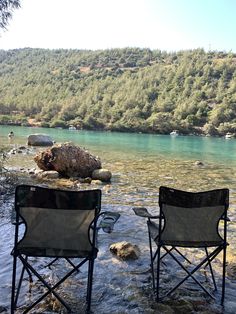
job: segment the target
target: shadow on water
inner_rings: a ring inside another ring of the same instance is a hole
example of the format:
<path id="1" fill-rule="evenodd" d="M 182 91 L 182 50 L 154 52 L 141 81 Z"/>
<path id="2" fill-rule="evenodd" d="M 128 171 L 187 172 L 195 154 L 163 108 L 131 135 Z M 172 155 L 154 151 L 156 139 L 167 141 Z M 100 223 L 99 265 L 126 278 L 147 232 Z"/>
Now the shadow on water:
<path id="1" fill-rule="evenodd" d="M 72 141 L 79 145 L 84 146 L 102 159 L 103 167 L 111 170 L 113 176 L 111 184 L 96 186 L 102 189 L 103 197 L 103 210 L 118 211 L 121 216 L 112 234 L 100 232 L 98 240 L 99 244 L 99 252 L 95 267 L 92 308 L 95 313 L 194 313 L 236 313 L 236 283 L 235 278 L 227 277 L 226 286 L 226 299 L 224 311 L 219 304 L 220 291 L 216 294 L 217 302 L 207 299 L 192 283 L 176 292 L 173 298 L 167 300 L 162 304 L 156 304 L 151 287 L 151 278 L 149 270 L 149 257 L 147 233 L 145 221 L 135 216 L 132 210 L 132 206 L 144 206 L 155 212 L 157 211 L 158 193 L 159 186 L 164 185 L 182 189 L 196 191 L 226 187 L 230 187 L 230 205 L 229 214 L 231 221 L 228 228 L 229 256 L 235 260 L 236 256 L 235 224 L 236 218 L 236 140 L 226 142 L 221 139 L 206 139 L 190 137 L 171 138 L 167 136 L 110 133 L 37 129 L 21 128 L 14 128 L 15 137 L 13 142 L 8 142 L 7 135 L 10 129 L 0 127 L 1 133 L 1 143 L 11 148 L 25 143 L 27 135 L 31 133 L 48 133 L 58 142 Z M 11 198 L 1 206 L 0 213 L 0 312 L 9 313 L 11 281 L 11 260 L 10 253 L 13 241 L 13 227 L 10 222 L 13 201 Z M 63 294 L 74 309 L 75 313 L 83 313 L 85 292 L 86 272 L 85 268 L 65 285 Z M 139 259 L 134 261 L 125 261 L 119 260 L 110 253 L 109 248 L 110 244 L 125 240 L 137 245 L 141 250 L 141 255 Z M 8 166 L 20 167 L 26 170 L 35 167 L 32 155 L 21 156 L 17 155 L 11 155 L 8 161 Z M 173 266 L 167 271 L 164 265 L 161 286 L 164 292 L 180 273 Z M 39 308 L 37 313 L 63 313 L 63 309 L 56 302 L 50 301 Z M 39 266 L 47 277 L 54 281 L 67 266 L 63 261 L 58 274 L 54 268 L 50 269 L 42 267 L 46 262 L 41 259 Z M 26 279 L 24 286 L 25 300 L 31 298 Z M 39 285 L 35 281 L 31 287 L 36 289 L 36 294 L 40 293 Z M 218 276 L 220 271 L 220 261 L 215 264 Z M 203 161 L 203 166 L 196 165 L 195 160 Z M 95 186 L 83 185 L 81 187 L 89 188 Z M 195 252 L 191 256 L 196 256 Z"/>

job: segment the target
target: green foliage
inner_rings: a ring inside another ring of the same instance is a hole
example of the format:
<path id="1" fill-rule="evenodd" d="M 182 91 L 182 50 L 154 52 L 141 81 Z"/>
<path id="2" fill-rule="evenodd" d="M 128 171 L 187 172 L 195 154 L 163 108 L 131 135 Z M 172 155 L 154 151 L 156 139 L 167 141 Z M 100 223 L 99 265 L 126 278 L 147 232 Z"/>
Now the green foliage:
<path id="1" fill-rule="evenodd" d="M 66 128 L 67 126 L 65 122 L 65 121 L 57 119 L 53 120 L 49 125 L 49 127 L 54 128 L 59 128 L 57 127 Z"/>
<path id="2" fill-rule="evenodd" d="M 108 130 L 167 133 L 174 129 L 178 129 L 181 133 L 203 133 L 213 135 L 222 134 L 227 130 L 232 131 L 236 122 L 236 55 L 231 53 L 213 52 L 206 53 L 201 49 L 169 53 L 156 50 L 132 48 L 93 51 L 85 50 L 51 50 L 26 48 L 6 51 L 0 49 L 0 124 L 27 124 L 27 118 L 35 118 L 42 126 L 59 127 L 67 127 L 72 124 L 78 128 Z"/>
<path id="3" fill-rule="evenodd" d="M 9 19 L 12 18 L 12 14 L 13 10 L 19 8 L 20 6 L 20 1 L 18 0 L 1 0 L 0 3 L 0 28 L 1 28 L 5 29 L 8 24 Z"/>

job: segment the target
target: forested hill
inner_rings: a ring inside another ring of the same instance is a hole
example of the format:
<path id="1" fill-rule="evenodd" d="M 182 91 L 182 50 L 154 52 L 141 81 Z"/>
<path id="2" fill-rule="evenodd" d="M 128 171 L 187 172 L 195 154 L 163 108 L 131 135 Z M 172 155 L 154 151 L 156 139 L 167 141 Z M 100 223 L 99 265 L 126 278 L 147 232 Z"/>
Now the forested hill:
<path id="1" fill-rule="evenodd" d="M 67 127 L 72 124 L 78 128 L 143 132 L 167 133 L 176 128 L 182 133 L 203 133 L 212 135 L 223 134 L 227 132 L 236 132 L 236 54 L 220 52 L 205 52 L 201 49 L 168 53 L 157 50 L 130 48 L 94 51 L 84 50 L 51 50 L 26 48 L 6 51 L 0 49 L 0 124 L 6 124 L 13 123 L 25 125 L 29 119 L 40 122 L 42 126 L 59 127 Z"/>

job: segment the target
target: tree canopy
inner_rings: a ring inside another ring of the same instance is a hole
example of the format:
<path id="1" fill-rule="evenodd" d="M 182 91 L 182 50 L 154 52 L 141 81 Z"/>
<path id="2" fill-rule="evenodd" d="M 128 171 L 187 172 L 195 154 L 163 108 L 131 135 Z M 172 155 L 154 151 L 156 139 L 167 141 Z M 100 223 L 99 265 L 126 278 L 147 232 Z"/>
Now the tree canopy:
<path id="1" fill-rule="evenodd" d="M 8 24 L 10 18 L 12 18 L 12 14 L 14 10 L 20 7 L 20 0 L 0 0 L 0 28 L 5 29 Z"/>
<path id="2" fill-rule="evenodd" d="M 12 123 L 26 125 L 30 118 L 44 126 L 57 127 L 67 127 L 72 124 L 78 128 L 106 130 L 163 133 L 168 133 L 175 128 L 184 134 L 195 133 L 203 133 L 212 135 L 223 134 L 227 132 L 236 132 L 236 54 L 214 51 L 206 52 L 202 49 L 183 51 L 168 53 L 164 51 L 147 49 L 131 48 L 91 51 L 87 50 L 69 50 L 61 49 L 53 50 L 25 48 L 5 51 L 0 49 L 0 123 Z"/>

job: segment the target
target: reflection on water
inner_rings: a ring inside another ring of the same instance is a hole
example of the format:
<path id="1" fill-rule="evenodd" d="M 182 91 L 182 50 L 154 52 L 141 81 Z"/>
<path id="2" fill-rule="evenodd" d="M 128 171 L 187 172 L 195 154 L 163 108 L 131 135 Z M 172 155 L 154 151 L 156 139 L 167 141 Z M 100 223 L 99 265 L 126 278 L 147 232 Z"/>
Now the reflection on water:
<path id="1" fill-rule="evenodd" d="M 27 135 L 31 133 L 46 133 L 50 135 L 58 142 L 72 141 L 77 144 L 87 148 L 93 153 L 100 157 L 104 168 L 108 168 L 113 174 L 111 184 L 101 186 L 103 193 L 103 209 L 116 210 L 122 214 L 112 234 L 100 234 L 99 239 L 100 252 L 96 263 L 93 300 L 93 308 L 96 313 L 110 313 L 112 308 L 112 313 L 156 313 L 157 309 L 152 301 L 150 276 L 147 272 L 149 265 L 145 221 L 133 215 L 132 206 L 146 206 L 152 211 L 157 210 L 158 194 L 158 188 L 162 185 L 193 191 L 199 191 L 226 187 L 230 188 L 230 203 L 229 216 L 231 220 L 229 224 L 229 252 L 231 256 L 236 255 L 236 242 L 235 238 L 236 224 L 236 140 L 231 140 L 189 137 L 178 137 L 138 134 L 128 134 L 59 130 L 24 128 L 13 128 L 15 139 L 9 143 L 7 135 L 12 128 L 6 127 L 0 127 L 0 134 L 1 144 L 7 145 L 9 148 L 20 145 L 25 144 Z M 10 223 L 10 210 L 13 203 L 9 202 L 1 208 L 0 235 L 1 242 L 0 253 L 0 305 L 9 308 L 11 261 L 9 254 L 12 243 L 12 227 Z M 142 255 L 138 261 L 130 262 L 119 261 L 109 253 L 109 244 L 122 240 L 126 240 L 138 245 L 141 249 Z M 35 166 L 31 155 L 12 155 L 8 161 L 8 166 L 15 166 L 29 169 Z M 228 293 L 227 300 L 236 302 L 236 297 L 231 298 L 232 290 L 232 282 L 227 281 Z M 201 300 L 203 307 L 202 312 L 208 310 L 208 301 Z M 81 290 L 83 290 L 85 282 L 84 272 L 80 278 Z M 211 302 L 211 312 L 220 313 Z M 79 300 L 85 295 L 80 291 L 76 298 Z M 203 165 L 197 165 L 196 160 L 202 161 Z M 70 292 L 73 300 L 75 291 Z M 69 284 L 74 287 L 75 281 Z M 224 313 L 234 313 L 229 310 Z"/>

